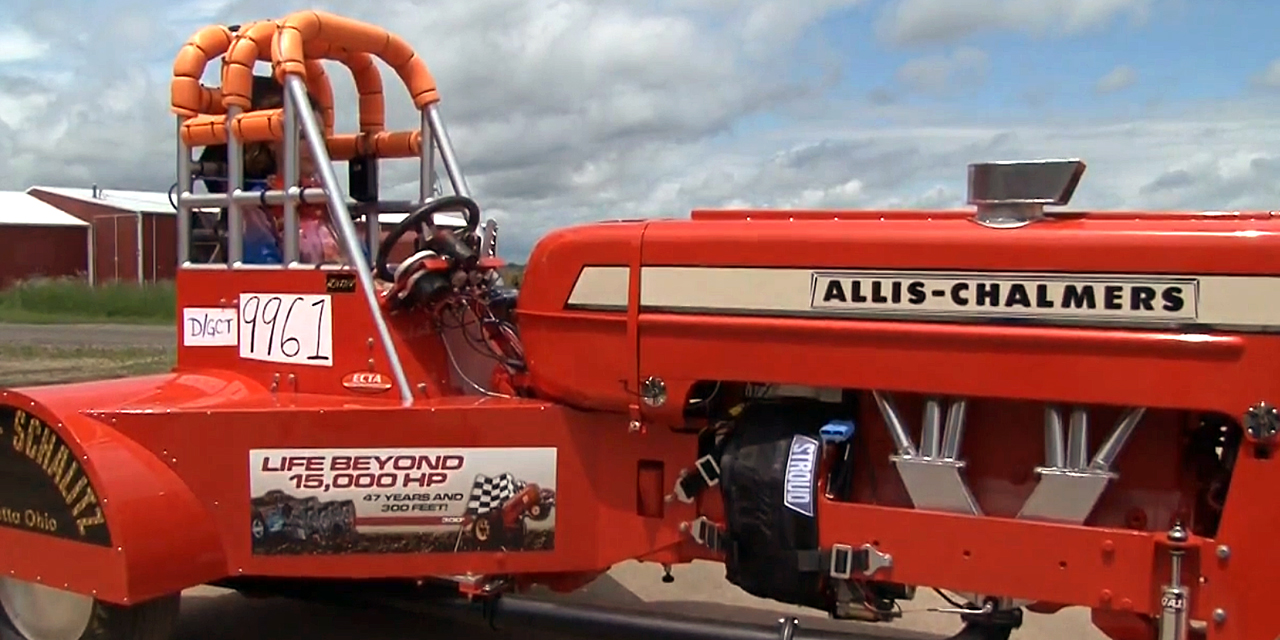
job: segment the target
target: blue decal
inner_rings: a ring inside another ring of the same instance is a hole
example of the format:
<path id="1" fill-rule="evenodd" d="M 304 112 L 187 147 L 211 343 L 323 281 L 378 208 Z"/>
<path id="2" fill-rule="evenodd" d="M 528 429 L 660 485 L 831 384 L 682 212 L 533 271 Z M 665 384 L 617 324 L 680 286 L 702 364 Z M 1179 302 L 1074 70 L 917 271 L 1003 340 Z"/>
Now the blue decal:
<path id="1" fill-rule="evenodd" d="M 854 434 L 855 426 L 852 421 L 843 421 L 837 420 L 829 423 L 820 430 L 820 436 L 825 444 L 841 444 L 848 441 Z"/>

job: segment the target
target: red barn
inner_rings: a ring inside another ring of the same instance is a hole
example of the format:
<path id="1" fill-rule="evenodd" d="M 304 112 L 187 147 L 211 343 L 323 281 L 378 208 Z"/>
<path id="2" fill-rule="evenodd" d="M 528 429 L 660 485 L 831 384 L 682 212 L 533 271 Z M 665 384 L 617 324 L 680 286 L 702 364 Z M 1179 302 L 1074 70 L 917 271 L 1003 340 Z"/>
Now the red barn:
<path id="1" fill-rule="evenodd" d="M 91 282 L 98 283 L 119 280 L 135 282 L 149 282 L 175 278 L 177 267 L 177 221 L 175 208 L 168 193 L 91 188 L 76 188 L 33 186 L 27 190 L 27 194 L 87 223 L 91 240 L 88 244 L 88 271 Z M 390 256 L 391 262 L 397 262 L 412 254 L 413 233 L 405 235 Z M 389 232 L 407 215 L 384 213 L 379 216 L 383 235 Z M 461 226 L 466 223 L 456 214 L 450 213 L 437 216 L 437 223 L 449 226 Z M 363 236 L 364 223 L 357 220 L 357 227 Z"/>
<path id="2" fill-rule="evenodd" d="M 90 224 L 23 192 L 0 192 L 0 287 L 6 287 L 19 280 L 40 277 L 80 276 L 88 271 L 89 240 Z"/>
<path id="3" fill-rule="evenodd" d="M 136 282 L 151 282 L 173 278 L 176 274 L 176 212 L 166 193 L 119 190 L 102 190 L 98 188 L 72 188 L 33 186 L 26 193 L 87 223 L 91 229 L 89 272 L 91 282 L 97 283 L 118 280 Z"/>

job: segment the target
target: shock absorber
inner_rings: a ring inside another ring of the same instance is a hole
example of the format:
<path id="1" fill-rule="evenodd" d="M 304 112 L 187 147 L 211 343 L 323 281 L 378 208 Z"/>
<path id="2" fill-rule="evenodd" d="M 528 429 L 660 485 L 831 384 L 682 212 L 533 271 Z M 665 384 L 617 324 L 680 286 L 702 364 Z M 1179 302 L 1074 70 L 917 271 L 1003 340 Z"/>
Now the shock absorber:
<path id="1" fill-rule="evenodd" d="M 1185 551 L 1180 545 L 1188 541 L 1189 533 L 1180 523 L 1176 523 L 1167 534 L 1168 541 L 1176 545 L 1170 551 L 1171 581 L 1162 589 L 1159 640 L 1187 640 L 1189 631 L 1188 608 L 1189 589 L 1182 584 L 1181 578 Z"/>

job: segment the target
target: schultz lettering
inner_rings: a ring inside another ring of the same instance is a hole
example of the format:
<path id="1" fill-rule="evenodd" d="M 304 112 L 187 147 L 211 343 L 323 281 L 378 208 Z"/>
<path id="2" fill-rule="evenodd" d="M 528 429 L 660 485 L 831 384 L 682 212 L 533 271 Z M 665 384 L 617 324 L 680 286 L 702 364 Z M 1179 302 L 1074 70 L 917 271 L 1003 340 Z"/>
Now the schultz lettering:
<path id="1" fill-rule="evenodd" d="M 22 410 L 8 408 L 5 412 L 12 416 L 7 436 L 9 452 L 0 457 L 7 486 L 0 491 L 0 524 L 96 545 L 109 546 L 111 541 L 104 514 L 96 491 L 76 456 L 55 430 L 41 420 Z"/>

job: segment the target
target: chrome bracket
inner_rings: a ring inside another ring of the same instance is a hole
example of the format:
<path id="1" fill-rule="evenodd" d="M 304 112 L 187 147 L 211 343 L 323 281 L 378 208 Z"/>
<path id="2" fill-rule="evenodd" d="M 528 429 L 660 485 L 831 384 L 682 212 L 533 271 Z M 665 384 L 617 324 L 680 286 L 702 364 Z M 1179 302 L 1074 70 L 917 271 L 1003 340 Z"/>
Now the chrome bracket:
<path id="1" fill-rule="evenodd" d="M 1062 417 L 1059 408 L 1050 406 L 1045 409 L 1045 465 L 1035 468 L 1040 480 L 1016 517 L 1022 519 L 1080 525 L 1088 518 L 1108 484 L 1118 476 L 1111 470 L 1115 461 L 1145 413 L 1145 408 L 1130 408 L 1123 413 L 1092 459 L 1088 459 L 1088 411 L 1082 407 L 1072 408 L 1069 420 L 1069 431 L 1064 445 Z"/>
<path id="2" fill-rule="evenodd" d="M 929 397 L 925 403 L 920 449 L 916 447 L 891 396 L 886 392 L 874 391 L 873 396 L 883 419 L 894 440 L 897 452 L 890 457 L 898 472 L 916 509 L 975 515 L 981 515 L 981 510 L 962 474 L 965 464 L 958 456 L 963 433 L 967 401 L 963 399 L 954 400 L 949 405 L 943 430 L 942 400 Z"/>

